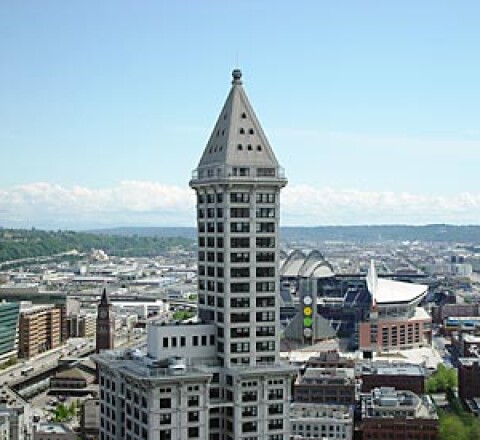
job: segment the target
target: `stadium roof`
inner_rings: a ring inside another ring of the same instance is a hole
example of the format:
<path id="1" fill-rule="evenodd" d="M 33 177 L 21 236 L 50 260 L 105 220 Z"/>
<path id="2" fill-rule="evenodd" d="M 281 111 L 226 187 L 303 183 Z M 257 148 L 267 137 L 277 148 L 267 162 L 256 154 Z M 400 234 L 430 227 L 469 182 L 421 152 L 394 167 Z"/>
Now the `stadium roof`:
<path id="1" fill-rule="evenodd" d="M 428 286 L 427 285 L 404 282 L 386 279 L 378 278 L 375 267 L 374 261 L 372 260 L 367 276 L 367 286 L 370 293 L 371 293 L 374 304 L 383 304 L 404 303 L 419 302 L 426 294 L 428 290 Z"/>

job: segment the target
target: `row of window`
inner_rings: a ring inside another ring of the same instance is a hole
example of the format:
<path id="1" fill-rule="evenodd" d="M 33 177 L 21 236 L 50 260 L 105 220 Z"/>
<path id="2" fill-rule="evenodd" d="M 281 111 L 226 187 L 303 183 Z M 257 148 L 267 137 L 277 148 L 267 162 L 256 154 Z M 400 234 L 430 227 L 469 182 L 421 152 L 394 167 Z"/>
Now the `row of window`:
<path id="1" fill-rule="evenodd" d="M 205 257 L 207 257 L 207 261 L 211 262 L 224 263 L 224 256 L 223 252 L 217 252 L 216 254 L 213 252 L 208 252 L 206 255 L 205 251 L 199 251 L 198 256 L 198 260 L 201 262 L 205 261 Z M 235 252 L 230 254 L 230 263 L 250 263 L 250 252 Z M 275 252 L 257 252 L 255 256 L 256 258 L 256 262 L 275 262 Z"/>
<path id="2" fill-rule="evenodd" d="M 207 218 L 211 219 L 218 218 L 216 219 L 223 218 L 224 213 L 223 208 L 207 208 L 206 210 L 203 208 L 198 208 L 198 218 L 201 219 Z M 275 218 L 275 208 L 261 207 L 263 208 L 256 208 L 255 215 L 256 218 Z M 250 218 L 250 208 L 230 208 L 230 218 Z"/>
<path id="3" fill-rule="evenodd" d="M 186 337 L 184 336 L 177 337 L 163 337 L 163 341 L 162 344 L 163 348 L 167 348 L 185 347 L 186 345 Z M 215 345 L 215 335 L 206 335 L 198 336 L 200 335 L 191 336 L 191 346 L 200 346 Z"/>
<path id="4" fill-rule="evenodd" d="M 216 282 L 209 279 L 206 283 L 204 279 L 199 279 L 198 284 L 199 290 L 211 292 L 222 293 L 224 292 L 224 284 L 221 282 Z M 250 293 L 250 283 L 246 282 L 247 283 L 230 283 L 230 293 Z M 265 292 L 275 292 L 275 282 L 256 282 L 256 293 Z"/>

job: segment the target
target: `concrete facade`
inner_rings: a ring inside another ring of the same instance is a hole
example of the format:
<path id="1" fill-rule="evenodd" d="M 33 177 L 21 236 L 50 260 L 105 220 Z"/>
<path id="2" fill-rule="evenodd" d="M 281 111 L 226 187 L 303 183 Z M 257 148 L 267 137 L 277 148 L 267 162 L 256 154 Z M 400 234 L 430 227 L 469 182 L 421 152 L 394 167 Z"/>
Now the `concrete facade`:
<path id="1" fill-rule="evenodd" d="M 322 440 L 351 440 L 353 437 L 353 407 L 340 405 L 330 405 L 299 403 L 293 403 L 290 410 L 292 427 L 291 438 L 297 440 L 321 439 Z"/>
<path id="2" fill-rule="evenodd" d="M 150 325 L 146 352 L 106 352 L 96 356 L 100 386 L 100 440 L 131 438 L 170 440 L 204 439 L 213 440 L 287 440 L 290 432 L 289 407 L 292 381 L 296 370 L 280 361 L 279 352 L 280 331 L 278 323 L 279 313 L 279 224 L 280 190 L 287 182 L 243 89 L 240 71 L 235 69 L 230 92 L 190 184 L 197 196 L 198 255 L 198 323 L 154 324 Z"/>

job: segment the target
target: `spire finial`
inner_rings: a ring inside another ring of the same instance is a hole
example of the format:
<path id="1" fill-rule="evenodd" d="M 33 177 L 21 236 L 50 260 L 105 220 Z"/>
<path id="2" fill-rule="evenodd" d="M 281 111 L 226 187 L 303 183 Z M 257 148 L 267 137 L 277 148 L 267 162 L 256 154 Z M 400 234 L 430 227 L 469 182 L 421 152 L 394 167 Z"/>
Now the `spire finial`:
<path id="1" fill-rule="evenodd" d="M 232 78 L 233 76 L 232 84 L 242 84 L 241 77 L 242 77 L 242 73 L 240 69 L 237 68 L 232 71 Z"/>

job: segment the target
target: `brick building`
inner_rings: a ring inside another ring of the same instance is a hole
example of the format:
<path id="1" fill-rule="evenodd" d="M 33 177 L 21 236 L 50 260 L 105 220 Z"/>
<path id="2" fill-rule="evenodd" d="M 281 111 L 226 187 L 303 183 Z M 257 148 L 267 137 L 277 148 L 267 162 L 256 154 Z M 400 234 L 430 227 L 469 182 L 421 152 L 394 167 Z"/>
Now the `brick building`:
<path id="1" fill-rule="evenodd" d="M 438 440 L 438 417 L 434 406 L 429 397 L 420 397 L 409 391 L 398 391 L 392 388 L 377 388 L 361 396 L 361 420 L 359 427 L 363 439 L 376 440 L 394 439 L 399 440 Z"/>
<path id="2" fill-rule="evenodd" d="M 303 375 L 300 375 L 295 382 L 293 388 L 294 402 L 305 403 L 317 403 L 328 404 L 351 405 L 355 404 L 355 383 L 354 370 L 347 368 L 328 369 L 314 368 L 307 368 Z"/>
<path id="3" fill-rule="evenodd" d="M 400 390 L 407 390 L 415 393 L 421 395 L 425 393 L 425 370 L 421 366 L 414 364 L 393 364 L 377 362 L 359 364 L 356 369 L 356 376 L 361 379 L 361 392 L 369 392 L 376 388 L 385 387 L 391 387 Z"/>
<path id="4" fill-rule="evenodd" d="M 20 311 L 19 328 L 19 357 L 30 358 L 40 353 L 60 346 L 61 342 L 61 310 L 51 305 L 35 305 L 22 303 Z"/>
<path id="5" fill-rule="evenodd" d="M 458 386 L 459 396 L 464 406 L 475 414 L 480 416 L 480 358 L 460 358 L 458 368 Z"/>

